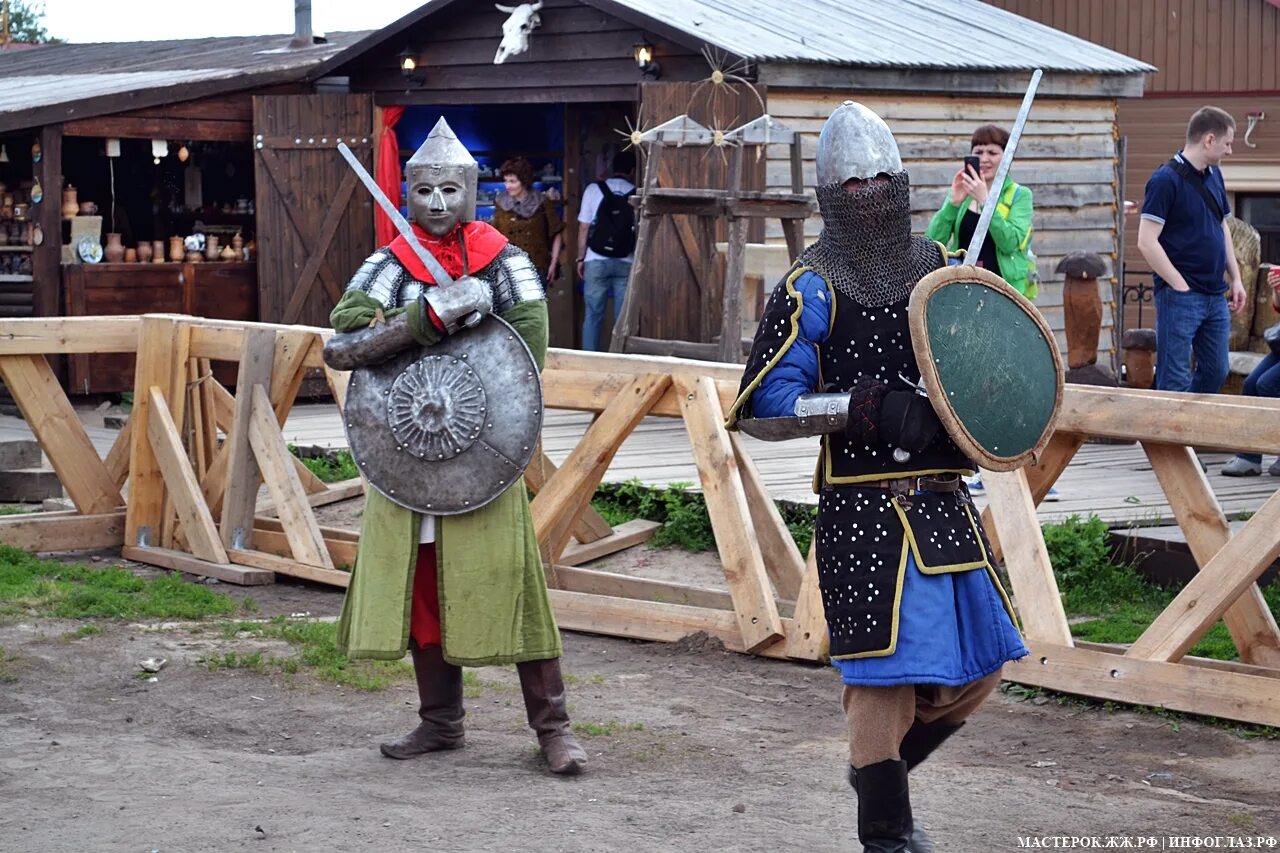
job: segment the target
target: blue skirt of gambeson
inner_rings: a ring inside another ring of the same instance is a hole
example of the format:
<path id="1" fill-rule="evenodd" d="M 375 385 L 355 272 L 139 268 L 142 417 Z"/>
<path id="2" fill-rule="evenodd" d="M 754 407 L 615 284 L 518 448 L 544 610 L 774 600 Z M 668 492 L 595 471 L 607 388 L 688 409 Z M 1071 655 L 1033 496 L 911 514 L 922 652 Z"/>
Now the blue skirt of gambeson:
<path id="1" fill-rule="evenodd" d="M 930 575 L 919 572 L 913 555 L 909 551 L 901 595 L 896 649 L 892 655 L 833 660 L 847 685 L 886 686 L 905 684 L 934 684 L 957 686 L 977 680 L 999 669 L 1004 663 L 1030 654 L 1007 611 L 993 580 L 985 569 Z"/>

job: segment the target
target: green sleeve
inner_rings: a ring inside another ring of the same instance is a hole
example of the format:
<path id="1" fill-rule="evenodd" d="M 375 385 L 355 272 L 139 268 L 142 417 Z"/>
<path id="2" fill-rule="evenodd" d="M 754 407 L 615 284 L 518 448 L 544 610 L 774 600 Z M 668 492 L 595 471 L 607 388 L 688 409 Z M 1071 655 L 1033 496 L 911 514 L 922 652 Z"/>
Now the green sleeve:
<path id="1" fill-rule="evenodd" d="M 353 290 L 345 293 L 331 312 L 330 321 L 333 328 L 339 332 L 352 332 L 368 327 L 375 318 L 377 310 L 382 307 L 381 303 L 363 291 Z M 384 319 L 390 319 L 402 313 L 407 312 L 411 332 L 420 345 L 429 346 L 436 344 L 444 337 L 421 312 L 420 302 L 413 302 L 406 308 L 399 308 L 384 312 Z"/>
<path id="2" fill-rule="evenodd" d="M 1024 249 L 1024 243 L 1032 227 L 1033 204 L 1031 189 L 1021 185 L 1015 192 L 1008 218 L 993 216 L 989 226 L 989 233 L 998 251 L 1007 254 L 1016 254 Z"/>
<path id="3" fill-rule="evenodd" d="M 548 328 L 549 322 L 546 302 L 542 300 L 530 300 L 517 303 L 501 315 L 521 336 L 530 350 L 539 369 L 543 369 L 548 343 Z"/>
<path id="4" fill-rule="evenodd" d="M 959 247 L 953 246 L 957 216 L 963 205 L 967 202 L 967 198 L 958 205 L 952 204 L 949 190 L 942 205 L 932 218 L 926 230 L 925 237 L 942 243 L 953 250 Z"/>

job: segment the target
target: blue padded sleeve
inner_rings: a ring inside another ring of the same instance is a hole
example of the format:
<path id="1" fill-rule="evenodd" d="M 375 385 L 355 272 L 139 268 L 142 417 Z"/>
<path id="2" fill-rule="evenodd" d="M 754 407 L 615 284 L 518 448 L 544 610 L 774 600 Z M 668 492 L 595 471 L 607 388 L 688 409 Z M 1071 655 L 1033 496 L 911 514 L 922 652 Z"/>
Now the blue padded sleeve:
<path id="1" fill-rule="evenodd" d="M 751 408 L 754 417 L 783 417 L 793 415 L 795 401 L 800 395 L 818 390 L 819 380 L 819 347 L 827 338 L 831 317 L 831 293 L 825 281 L 816 272 L 808 271 L 796 279 L 793 285 L 802 301 L 802 307 L 797 338 L 781 358 L 764 376 L 752 395 Z"/>

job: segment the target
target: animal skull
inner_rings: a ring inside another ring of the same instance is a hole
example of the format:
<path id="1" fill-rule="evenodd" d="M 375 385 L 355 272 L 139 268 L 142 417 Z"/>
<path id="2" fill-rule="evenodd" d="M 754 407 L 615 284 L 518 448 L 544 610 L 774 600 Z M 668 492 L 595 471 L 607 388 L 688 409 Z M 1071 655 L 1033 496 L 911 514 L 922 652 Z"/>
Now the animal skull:
<path id="1" fill-rule="evenodd" d="M 528 51 L 531 32 L 541 24 L 540 17 L 537 13 L 543 6 L 542 0 L 532 3 L 523 3 L 517 6 L 505 6 L 501 4 L 495 4 L 497 9 L 510 15 L 502 25 L 503 37 L 494 58 L 494 64 L 502 64 L 508 57 Z"/>

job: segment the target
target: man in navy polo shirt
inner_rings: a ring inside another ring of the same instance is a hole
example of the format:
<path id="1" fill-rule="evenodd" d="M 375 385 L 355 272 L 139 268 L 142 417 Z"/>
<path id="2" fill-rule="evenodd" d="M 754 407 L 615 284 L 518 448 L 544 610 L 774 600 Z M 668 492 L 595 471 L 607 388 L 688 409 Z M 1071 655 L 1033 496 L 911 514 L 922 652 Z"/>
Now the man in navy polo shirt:
<path id="1" fill-rule="evenodd" d="M 1229 321 L 1226 274 L 1230 277 L 1229 307 L 1232 312 L 1241 310 L 1246 298 L 1226 219 L 1231 213 L 1219 165 L 1224 157 L 1231 154 L 1236 122 L 1220 108 L 1205 106 L 1193 114 L 1188 125 L 1184 149 L 1155 171 L 1146 186 L 1137 246 L 1154 271 L 1157 349 L 1156 388 L 1163 390 L 1217 393 L 1228 375 Z M 1192 353 L 1195 357 L 1194 372 L 1191 366 Z"/>

